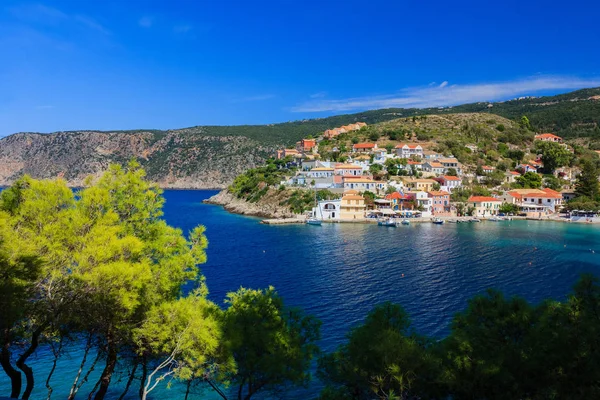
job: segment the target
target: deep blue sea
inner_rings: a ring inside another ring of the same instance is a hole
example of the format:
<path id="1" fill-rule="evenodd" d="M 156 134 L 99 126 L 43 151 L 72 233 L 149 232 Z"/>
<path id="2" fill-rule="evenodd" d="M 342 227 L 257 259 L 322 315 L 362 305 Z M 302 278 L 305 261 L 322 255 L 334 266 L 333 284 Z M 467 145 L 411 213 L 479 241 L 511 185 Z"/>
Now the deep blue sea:
<path id="1" fill-rule="evenodd" d="M 289 305 L 298 306 L 323 320 L 321 350 L 330 351 L 343 341 L 349 328 L 362 321 L 370 309 L 377 304 L 389 300 L 403 305 L 412 317 L 414 327 L 419 333 L 443 337 L 448 331 L 448 326 L 454 313 L 465 308 L 467 299 L 489 288 L 498 288 L 508 295 L 519 295 L 535 303 L 547 298 L 564 299 L 582 272 L 600 273 L 600 226 L 546 222 L 520 221 L 487 222 L 476 224 L 416 224 L 394 228 L 357 224 L 324 224 L 320 226 L 298 225 L 271 226 L 260 224 L 259 219 L 230 214 L 217 206 L 202 204 L 215 191 L 166 191 L 165 217 L 168 223 L 181 228 L 186 233 L 198 224 L 205 225 L 209 242 L 207 263 L 202 266 L 213 301 L 222 304 L 227 292 L 234 291 L 240 287 L 261 288 L 273 285 Z M 60 361 L 58 370 L 52 382 L 55 400 L 65 398 L 80 360 L 80 352 L 75 349 Z M 38 374 L 34 398 L 45 398 L 44 373 L 51 359 L 47 350 L 42 350 L 32 363 Z M 183 398 L 180 385 L 154 392 L 152 399 Z M 316 396 L 321 386 L 316 380 L 308 389 L 290 393 L 287 398 L 310 398 Z M 0 396 L 7 392 L 8 380 L 0 374 Z M 95 380 L 83 387 L 79 397 L 86 398 Z M 120 383 L 115 381 L 113 398 L 118 397 Z M 215 398 L 208 390 L 205 395 L 197 395 L 193 398 Z"/>

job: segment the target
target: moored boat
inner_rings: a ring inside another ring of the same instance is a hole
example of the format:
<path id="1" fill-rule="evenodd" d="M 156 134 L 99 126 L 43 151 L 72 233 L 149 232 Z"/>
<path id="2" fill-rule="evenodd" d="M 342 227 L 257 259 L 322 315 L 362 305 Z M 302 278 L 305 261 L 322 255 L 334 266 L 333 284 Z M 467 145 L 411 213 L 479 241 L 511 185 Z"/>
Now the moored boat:
<path id="1" fill-rule="evenodd" d="M 309 218 L 306 220 L 306 224 L 313 225 L 321 225 L 322 223 L 323 222 L 319 219 L 315 218 Z"/>
<path id="2" fill-rule="evenodd" d="M 381 226 L 396 227 L 396 220 L 395 222 L 392 218 L 388 218 L 386 219 L 382 219 L 378 220 L 378 225 Z"/>
<path id="3" fill-rule="evenodd" d="M 410 223 L 410 221 L 406 219 L 405 219 L 401 221 L 401 224 L 404 225 L 409 225 Z"/>
<path id="4" fill-rule="evenodd" d="M 440 218 L 433 218 L 432 221 L 435 225 L 436 224 L 440 225 L 444 223 L 444 222 L 445 221 Z"/>
<path id="5" fill-rule="evenodd" d="M 470 221 L 468 222 L 473 222 L 478 223 L 476 222 L 481 222 L 481 220 L 477 218 L 472 218 L 468 220 Z"/>

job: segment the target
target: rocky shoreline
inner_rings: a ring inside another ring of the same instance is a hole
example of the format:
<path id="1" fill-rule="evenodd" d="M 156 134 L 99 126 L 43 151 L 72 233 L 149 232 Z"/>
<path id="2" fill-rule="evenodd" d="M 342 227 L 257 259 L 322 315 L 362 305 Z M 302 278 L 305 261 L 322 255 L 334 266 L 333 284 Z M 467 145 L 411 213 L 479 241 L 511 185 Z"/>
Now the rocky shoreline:
<path id="1" fill-rule="evenodd" d="M 237 214 L 243 215 L 254 216 L 271 219 L 296 218 L 297 216 L 290 211 L 288 207 L 279 205 L 280 200 L 276 193 L 268 193 L 260 201 L 253 203 L 237 198 L 225 188 L 215 195 L 203 201 L 205 203 L 223 206 L 226 211 Z"/>

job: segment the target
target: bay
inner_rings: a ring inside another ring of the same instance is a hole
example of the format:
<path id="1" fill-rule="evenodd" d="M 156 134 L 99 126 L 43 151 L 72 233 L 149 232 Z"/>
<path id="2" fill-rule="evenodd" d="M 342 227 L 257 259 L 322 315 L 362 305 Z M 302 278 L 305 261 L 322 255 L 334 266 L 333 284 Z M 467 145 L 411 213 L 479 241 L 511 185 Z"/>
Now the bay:
<path id="1" fill-rule="evenodd" d="M 240 287 L 261 288 L 273 285 L 284 298 L 287 305 L 299 307 L 323 320 L 321 350 L 330 351 L 343 342 L 346 334 L 351 327 L 361 322 L 372 307 L 384 301 L 396 302 L 405 307 L 412 319 L 414 327 L 419 333 L 439 337 L 446 335 L 453 314 L 464 309 L 469 298 L 490 288 L 496 288 L 508 295 L 519 295 L 536 304 L 546 298 L 564 299 L 582 272 L 600 273 L 600 227 L 591 225 L 530 221 L 512 221 L 438 225 L 416 224 L 394 228 L 360 224 L 325 224 L 321 226 L 295 225 L 272 226 L 260 224 L 260 219 L 230 214 L 220 207 L 201 203 L 216 191 L 166 191 L 165 219 L 169 224 L 180 228 L 186 233 L 199 224 L 205 225 L 209 244 L 207 251 L 208 260 L 201 268 L 209 287 L 211 299 L 221 306 L 227 293 Z M 61 360 L 52 383 L 55 398 L 64 398 L 75 374 L 80 358 L 80 351 L 74 349 Z M 32 362 L 37 378 L 34 398 L 45 398 L 44 375 L 52 359 L 46 347 L 40 351 Z M 181 398 L 181 387 L 177 385 L 170 389 L 162 389 L 153 393 L 153 399 Z M 308 398 L 316 396 L 321 385 L 314 381 L 307 390 L 294 391 L 286 398 Z M 116 380 L 110 398 L 117 398 L 123 383 Z M 5 393 L 8 383 L 3 374 L 0 378 L 0 393 Z M 91 379 L 80 392 L 86 396 L 96 379 Z M 214 398 L 210 391 L 193 398 Z"/>

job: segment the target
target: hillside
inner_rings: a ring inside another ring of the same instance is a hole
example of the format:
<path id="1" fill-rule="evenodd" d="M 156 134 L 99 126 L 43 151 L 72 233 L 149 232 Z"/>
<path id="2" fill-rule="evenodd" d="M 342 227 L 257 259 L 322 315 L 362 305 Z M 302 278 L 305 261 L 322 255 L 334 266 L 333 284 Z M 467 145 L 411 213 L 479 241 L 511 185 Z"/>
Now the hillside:
<path id="1" fill-rule="evenodd" d="M 324 130 L 359 121 L 365 122 L 386 137 L 386 130 L 409 131 L 415 134 L 409 138 L 427 143 L 431 141 L 453 144 L 448 140 L 457 139 L 461 142 L 475 141 L 479 131 L 496 134 L 498 125 L 505 125 L 504 137 L 516 132 L 515 124 L 507 120 L 516 120 L 527 114 L 535 131 L 550 131 L 594 149 L 600 149 L 600 87 L 554 96 L 531 98 L 495 103 L 477 103 L 445 108 L 411 109 L 385 109 L 307 120 L 265 125 L 223 126 L 200 126 L 168 131 L 148 130 L 101 132 L 97 131 L 58 132 L 53 134 L 19 133 L 0 139 L 0 185 L 6 185 L 26 173 L 38 178 L 64 177 L 73 185 L 80 185 L 87 175 L 100 173 L 110 162 L 123 162 L 133 157 L 138 158 L 146 169 L 150 178 L 164 187 L 181 188 L 221 188 L 227 186 L 240 172 L 259 165 L 278 148 L 291 145 L 303 137 L 320 135 Z M 506 141 L 511 143 L 519 140 L 514 138 Z"/>

